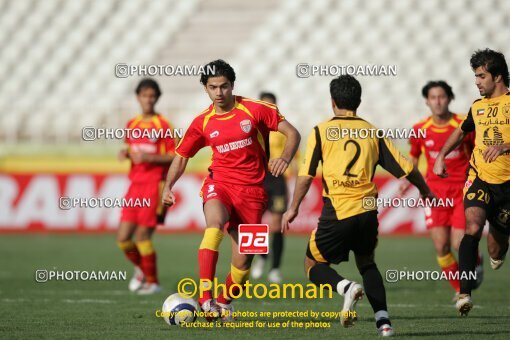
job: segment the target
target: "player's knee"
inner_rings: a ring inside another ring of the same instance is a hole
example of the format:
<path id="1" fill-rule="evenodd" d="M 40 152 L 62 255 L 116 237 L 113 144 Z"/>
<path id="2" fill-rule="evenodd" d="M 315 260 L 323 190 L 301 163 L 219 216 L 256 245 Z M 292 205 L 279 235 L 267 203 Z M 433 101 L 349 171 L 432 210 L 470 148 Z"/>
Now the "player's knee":
<path id="1" fill-rule="evenodd" d="M 441 257 L 444 256 L 445 256 L 450 253 L 451 249 L 449 244 L 446 242 L 441 242 L 443 243 L 436 244 L 436 249 L 437 255 Z M 457 247 L 458 249 L 458 246 Z"/>
<path id="2" fill-rule="evenodd" d="M 466 225 L 465 234 L 473 236 L 480 237 L 483 229 L 483 225 L 477 222 L 473 221 L 471 222 L 467 222 Z"/>
<path id="3" fill-rule="evenodd" d="M 199 247 L 199 249 L 208 249 L 216 251 L 218 250 L 224 235 L 222 230 L 218 228 L 211 228 L 209 227 L 205 230 L 204 235 L 202 241 Z"/>
<path id="4" fill-rule="evenodd" d="M 144 241 L 146 240 L 150 240 L 152 234 L 151 230 L 152 232 L 151 228 L 143 227 L 138 227 L 135 232 L 135 236 L 136 242 Z"/>

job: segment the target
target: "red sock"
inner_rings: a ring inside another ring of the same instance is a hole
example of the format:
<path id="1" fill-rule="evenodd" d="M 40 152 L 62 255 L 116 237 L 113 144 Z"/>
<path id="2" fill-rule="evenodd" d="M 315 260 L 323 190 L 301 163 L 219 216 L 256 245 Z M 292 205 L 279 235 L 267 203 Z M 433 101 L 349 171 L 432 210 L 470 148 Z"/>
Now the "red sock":
<path id="1" fill-rule="evenodd" d="M 218 252 L 207 248 L 203 248 L 198 250 L 199 275 L 200 280 L 210 280 L 210 282 L 213 282 L 215 274 L 218 257 Z M 212 298 L 212 286 L 211 290 L 207 290 L 203 292 L 202 296 L 198 299 L 200 306 L 206 301 Z"/>
<path id="2" fill-rule="evenodd" d="M 154 251 L 151 255 L 141 256 L 140 267 L 145 276 L 146 282 L 149 283 L 158 283 L 157 274 L 156 258 L 156 254 Z"/>
<path id="3" fill-rule="evenodd" d="M 233 297 L 238 297 L 240 293 L 241 289 L 239 285 L 237 285 L 233 286 L 234 282 L 232 279 L 231 273 L 229 272 L 226 278 L 225 283 L 225 290 L 224 288 L 222 295 L 221 293 L 217 299 L 217 303 L 228 304 L 232 301 Z"/>
<path id="4" fill-rule="evenodd" d="M 126 251 L 124 251 L 125 255 L 128 259 L 131 262 L 136 266 L 140 266 L 141 260 L 141 256 L 137 248 L 135 246 L 133 249 Z"/>
<path id="5" fill-rule="evenodd" d="M 457 273 L 459 269 L 457 261 L 449 266 L 442 268 L 443 273 L 444 271 L 449 279 L 450 280 L 448 280 L 450 284 L 456 292 L 460 292 L 460 283 L 459 279 L 453 279 L 453 276 L 454 278 L 456 271 Z M 453 274 L 448 274 L 451 273 Z"/>

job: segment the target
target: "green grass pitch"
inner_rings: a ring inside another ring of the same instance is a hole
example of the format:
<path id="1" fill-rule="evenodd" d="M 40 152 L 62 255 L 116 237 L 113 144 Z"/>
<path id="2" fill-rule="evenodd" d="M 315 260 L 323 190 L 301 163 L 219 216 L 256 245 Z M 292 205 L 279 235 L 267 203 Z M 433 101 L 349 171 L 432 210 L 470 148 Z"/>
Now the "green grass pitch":
<path id="1" fill-rule="evenodd" d="M 299 328 L 279 329 L 260 328 L 246 329 L 188 329 L 168 326 L 162 319 L 155 316 L 155 311 L 160 308 L 166 296 L 175 291 L 177 282 L 184 277 L 197 277 L 196 252 L 201 235 L 155 235 L 155 246 L 158 252 L 159 274 L 165 293 L 146 297 L 136 296 L 127 290 L 127 281 L 102 282 L 98 281 L 57 281 L 37 283 L 34 276 L 37 269 L 78 270 L 128 270 L 128 280 L 133 270 L 116 247 L 114 235 L 1 235 L 0 240 L 1 255 L 0 260 L 0 338 L 156 338 L 189 339 L 227 338 L 232 339 L 279 339 L 334 338 L 365 339 L 376 335 L 372 311 L 366 298 L 359 303 L 357 308 L 359 319 L 355 327 L 344 329 L 337 320 L 319 319 L 330 323 L 330 328 L 308 329 Z M 453 291 L 446 281 L 409 281 L 394 283 L 385 283 L 390 315 L 398 336 L 420 339 L 453 338 L 463 339 L 470 336 L 508 339 L 510 335 L 510 288 L 509 264 L 504 265 L 499 271 L 492 271 L 485 254 L 485 281 L 474 294 L 475 307 L 467 318 L 458 318 L 452 302 Z M 383 276 L 387 269 L 426 270 L 438 270 L 431 241 L 427 238 L 407 237 L 381 237 L 375 258 Z M 310 300 L 306 299 L 257 300 L 241 299 L 235 303 L 237 311 L 339 311 L 342 299 L 336 295 L 333 299 Z M 307 284 L 302 267 L 307 237 L 289 236 L 286 242 L 282 271 L 286 282 Z M 221 249 L 217 276 L 223 281 L 229 267 L 230 240 L 224 239 Z M 345 278 L 362 281 L 352 261 L 336 267 Z M 287 320 L 282 318 L 275 320 L 266 317 L 259 320 L 269 322 Z M 486 255 L 486 244 L 484 239 L 480 244 Z"/>

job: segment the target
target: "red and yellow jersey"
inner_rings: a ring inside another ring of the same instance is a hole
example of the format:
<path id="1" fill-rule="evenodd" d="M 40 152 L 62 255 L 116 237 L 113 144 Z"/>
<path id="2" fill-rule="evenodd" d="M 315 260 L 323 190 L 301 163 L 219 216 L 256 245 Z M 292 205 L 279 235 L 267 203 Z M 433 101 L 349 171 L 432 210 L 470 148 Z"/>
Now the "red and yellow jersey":
<path id="1" fill-rule="evenodd" d="M 475 131 L 475 145 L 470 162 L 471 166 L 481 180 L 491 184 L 501 184 L 510 181 L 510 152 L 506 152 L 498 156 L 494 161 L 489 163 L 484 160 L 483 153 L 488 147 L 510 143 L 510 91 L 505 94 L 494 98 L 482 98 L 473 102 L 467 117 L 461 127 L 465 133 Z"/>
<path id="2" fill-rule="evenodd" d="M 185 158 L 191 158 L 203 147 L 210 146 L 213 152 L 211 164 L 209 168 L 210 176 L 215 181 L 239 185 L 262 185 L 266 173 L 269 149 L 269 131 L 277 131 L 278 124 L 285 119 L 279 112 L 277 106 L 261 101 L 257 101 L 242 97 L 236 95 L 234 108 L 227 113 L 217 114 L 212 104 L 193 120 L 176 149 L 177 154 Z"/>
<path id="3" fill-rule="evenodd" d="M 441 178 L 433 173 L 433 169 L 435 161 L 441 149 L 452 132 L 462 124 L 463 118 L 457 114 L 453 114 L 449 122 L 444 125 L 436 125 L 431 116 L 414 125 L 413 128 L 416 137 L 410 138 L 409 142 L 411 146 L 410 155 L 418 159 L 423 153 L 427 162 L 427 167 L 426 178 L 428 183 L 434 183 L 438 182 L 442 184 L 450 182 L 465 182 L 469 165 L 469 160 L 474 144 L 474 136 L 472 133 L 468 134 L 460 145 L 446 156 L 445 163 L 448 174 L 448 178 Z M 423 132 L 418 133 L 419 129 Z M 423 133 L 424 137 L 420 137 Z"/>
<path id="4" fill-rule="evenodd" d="M 128 133 L 125 142 L 128 146 L 128 151 L 130 154 L 135 153 L 143 153 L 160 155 L 167 154 L 173 154 L 175 151 L 176 141 L 172 138 L 168 138 L 169 134 L 168 131 L 173 129 L 169 122 L 159 114 L 155 114 L 151 120 L 144 120 L 143 115 L 139 115 L 128 122 L 126 127 L 131 130 L 136 129 L 142 131 L 141 133 Z M 129 174 L 129 179 L 133 182 L 156 182 L 164 179 L 170 165 L 166 165 L 144 162 L 137 164 L 131 164 L 131 168 Z M 143 130 L 155 130 L 150 133 Z M 158 138 L 150 138 L 152 137 L 160 137 Z"/>

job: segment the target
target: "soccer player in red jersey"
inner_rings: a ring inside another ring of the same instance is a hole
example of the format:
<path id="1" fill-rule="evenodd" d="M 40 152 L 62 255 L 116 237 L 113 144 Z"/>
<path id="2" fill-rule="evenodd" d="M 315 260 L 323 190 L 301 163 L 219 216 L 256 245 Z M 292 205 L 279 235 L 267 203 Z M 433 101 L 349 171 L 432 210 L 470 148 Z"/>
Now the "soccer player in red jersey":
<path id="1" fill-rule="evenodd" d="M 244 223 L 260 223 L 267 204 L 267 195 L 263 186 L 265 176 L 267 169 L 276 177 L 284 173 L 295 154 L 299 144 L 300 136 L 297 130 L 281 115 L 275 105 L 238 96 L 232 94 L 235 78 L 235 73 L 232 67 L 223 60 L 217 60 L 206 65 L 205 69 L 215 71 L 202 75 L 200 80 L 213 103 L 193 120 L 176 149 L 176 156 L 169 170 L 163 194 L 163 203 L 168 206 L 175 204 L 175 197 L 171 190 L 183 173 L 189 159 L 205 146 L 210 146 L 213 152 L 209 173 L 203 184 L 201 193 L 206 224 L 206 230 L 198 251 L 199 275 L 204 293 L 199 299 L 200 308 L 208 314 L 208 321 L 221 316 L 224 321 L 232 320 L 232 298 L 240 293 L 239 287 L 246 282 L 249 276 L 253 255 L 240 254 L 238 250 L 238 225 Z M 225 282 L 225 290 L 215 299 L 206 280 L 214 281 L 218 254 L 218 249 L 224 234 L 224 228 L 231 237 L 232 251 L 231 266 Z M 268 162 L 268 139 L 270 131 L 280 131 L 288 138 L 281 155 L 277 155 Z"/>
<path id="2" fill-rule="evenodd" d="M 448 178 L 442 178 L 433 174 L 433 169 L 436 158 L 450 134 L 461 125 L 464 118 L 457 114 L 453 113 L 449 110 L 449 105 L 454 96 L 452 89 L 445 81 L 430 81 L 422 88 L 422 94 L 426 101 L 426 105 L 431 109 L 431 116 L 412 126 L 417 137 L 420 130 L 424 133 L 425 137 L 410 138 L 411 149 L 410 155 L 413 162 L 417 167 L 421 154 L 425 156 L 427 163 L 426 181 L 433 192 L 442 200 L 453 199 L 453 207 L 434 207 L 425 209 L 427 230 L 429 230 L 436 251 L 438 264 L 449 278 L 449 282 L 458 296 L 460 288 L 460 282 L 457 275 L 458 269 L 458 264 L 452 250 L 458 251 L 465 229 L 465 223 L 463 199 L 463 190 L 466 179 L 470 156 L 474 145 L 474 135 L 470 134 L 446 159 L 447 167 L 451 169 Z M 482 276 L 481 256 L 479 257 L 478 277 L 477 285 L 481 284 Z M 402 184 L 401 191 L 404 192 L 410 184 L 406 182 Z"/>
<path id="3" fill-rule="evenodd" d="M 119 159 L 131 159 L 131 168 L 129 173 L 130 185 L 125 198 L 127 202 L 143 201 L 144 198 L 149 202 L 149 206 L 127 206 L 122 209 L 120 226 L 117 235 L 118 246 L 135 266 L 135 274 L 129 284 L 129 289 L 143 295 L 156 293 L 161 290 L 157 276 L 156 256 L 151 239 L 158 223 L 165 215 L 165 209 L 160 203 L 160 194 L 162 190 L 162 185 L 169 166 L 173 159 L 176 142 L 173 138 L 171 125 L 163 116 L 155 112 L 155 105 L 161 94 L 159 86 L 153 79 L 143 79 L 136 88 L 137 99 L 142 109 L 142 113 L 128 122 L 127 129 L 132 132 L 127 134 L 126 143 L 128 147 L 119 153 Z"/>

